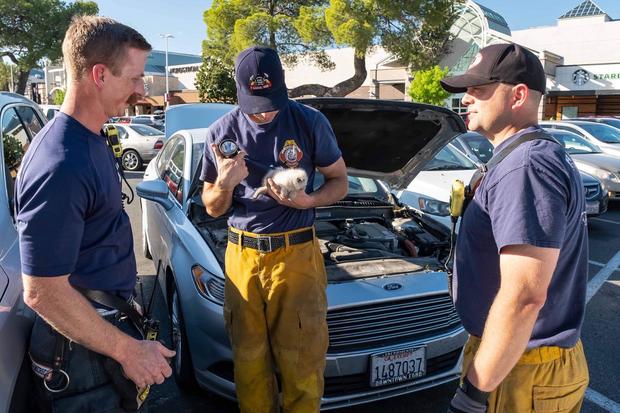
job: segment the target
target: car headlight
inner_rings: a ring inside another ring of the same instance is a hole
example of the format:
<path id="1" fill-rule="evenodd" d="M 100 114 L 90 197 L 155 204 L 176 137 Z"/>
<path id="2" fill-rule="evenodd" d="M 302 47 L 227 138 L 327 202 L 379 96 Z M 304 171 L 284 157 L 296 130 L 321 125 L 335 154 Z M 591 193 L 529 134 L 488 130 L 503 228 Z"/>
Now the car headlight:
<path id="1" fill-rule="evenodd" d="M 418 200 L 419 206 L 422 211 L 433 215 L 444 216 L 449 216 L 450 212 L 449 204 L 445 202 L 440 201 L 423 197 L 420 197 Z"/>
<path id="2" fill-rule="evenodd" d="M 192 277 L 197 288 L 201 295 L 217 304 L 222 305 L 224 304 L 224 280 L 212 274 L 198 264 L 192 267 Z"/>
<path id="3" fill-rule="evenodd" d="M 601 179 L 610 181 L 616 183 L 620 183 L 620 177 L 617 175 L 611 172 L 602 170 L 597 170 L 595 175 Z"/>

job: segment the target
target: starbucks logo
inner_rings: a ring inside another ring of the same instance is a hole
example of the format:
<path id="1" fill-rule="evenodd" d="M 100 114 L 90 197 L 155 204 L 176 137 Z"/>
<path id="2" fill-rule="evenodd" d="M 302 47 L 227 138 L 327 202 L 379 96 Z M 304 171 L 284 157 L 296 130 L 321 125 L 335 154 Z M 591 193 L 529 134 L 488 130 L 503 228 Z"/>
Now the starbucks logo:
<path id="1" fill-rule="evenodd" d="M 582 69 L 578 69 L 573 73 L 572 77 L 573 83 L 579 86 L 581 86 L 588 82 L 590 79 L 590 75 L 586 70 Z"/>

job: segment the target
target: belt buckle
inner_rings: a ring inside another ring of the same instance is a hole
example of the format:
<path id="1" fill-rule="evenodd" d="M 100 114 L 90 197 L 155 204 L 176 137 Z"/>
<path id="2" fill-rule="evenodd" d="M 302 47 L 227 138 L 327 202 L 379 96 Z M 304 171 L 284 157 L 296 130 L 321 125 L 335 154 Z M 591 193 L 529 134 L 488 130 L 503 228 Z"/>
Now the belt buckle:
<path id="1" fill-rule="evenodd" d="M 271 236 L 263 236 L 259 235 L 257 238 L 257 244 L 259 252 L 272 252 L 272 241 Z M 267 246 L 268 244 L 268 249 L 266 250 L 262 248 L 262 241 L 264 240 L 268 241 Z"/>

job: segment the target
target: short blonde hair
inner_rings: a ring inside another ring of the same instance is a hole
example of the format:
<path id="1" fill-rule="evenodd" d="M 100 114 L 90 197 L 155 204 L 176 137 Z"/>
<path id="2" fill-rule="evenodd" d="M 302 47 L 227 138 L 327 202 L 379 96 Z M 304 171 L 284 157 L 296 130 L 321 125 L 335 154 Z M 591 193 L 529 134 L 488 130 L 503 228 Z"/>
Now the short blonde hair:
<path id="1" fill-rule="evenodd" d="M 75 16 L 66 32 L 62 46 L 64 61 L 72 80 L 77 80 L 81 78 L 96 64 L 105 64 L 112 72 L 116 76 L 120 75 L 122 65 L 128 48 L 134 48 L 146 51 L 152 50 L 151 46 L 140 33 L 134 29 L 109 18 L 97 16 Z"/>

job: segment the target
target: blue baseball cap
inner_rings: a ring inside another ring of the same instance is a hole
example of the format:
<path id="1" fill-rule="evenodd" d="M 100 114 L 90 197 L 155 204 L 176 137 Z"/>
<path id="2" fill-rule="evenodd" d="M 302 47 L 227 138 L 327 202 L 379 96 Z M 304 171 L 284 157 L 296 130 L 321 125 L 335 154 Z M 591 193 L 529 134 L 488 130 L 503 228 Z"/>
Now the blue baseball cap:
<path id="1" fill-rule="evenodd" d="M 284 73 L 280 59 L 276 51 L 270 48 L 253 46 L 240 52 L 236 59 L 235 66 L 235 74 L 238 102 L 240 109 L 247 114 L 251 114 L 281 110 L 288 104 L 288 96 L 287 89 L 284 79 Z"/>

